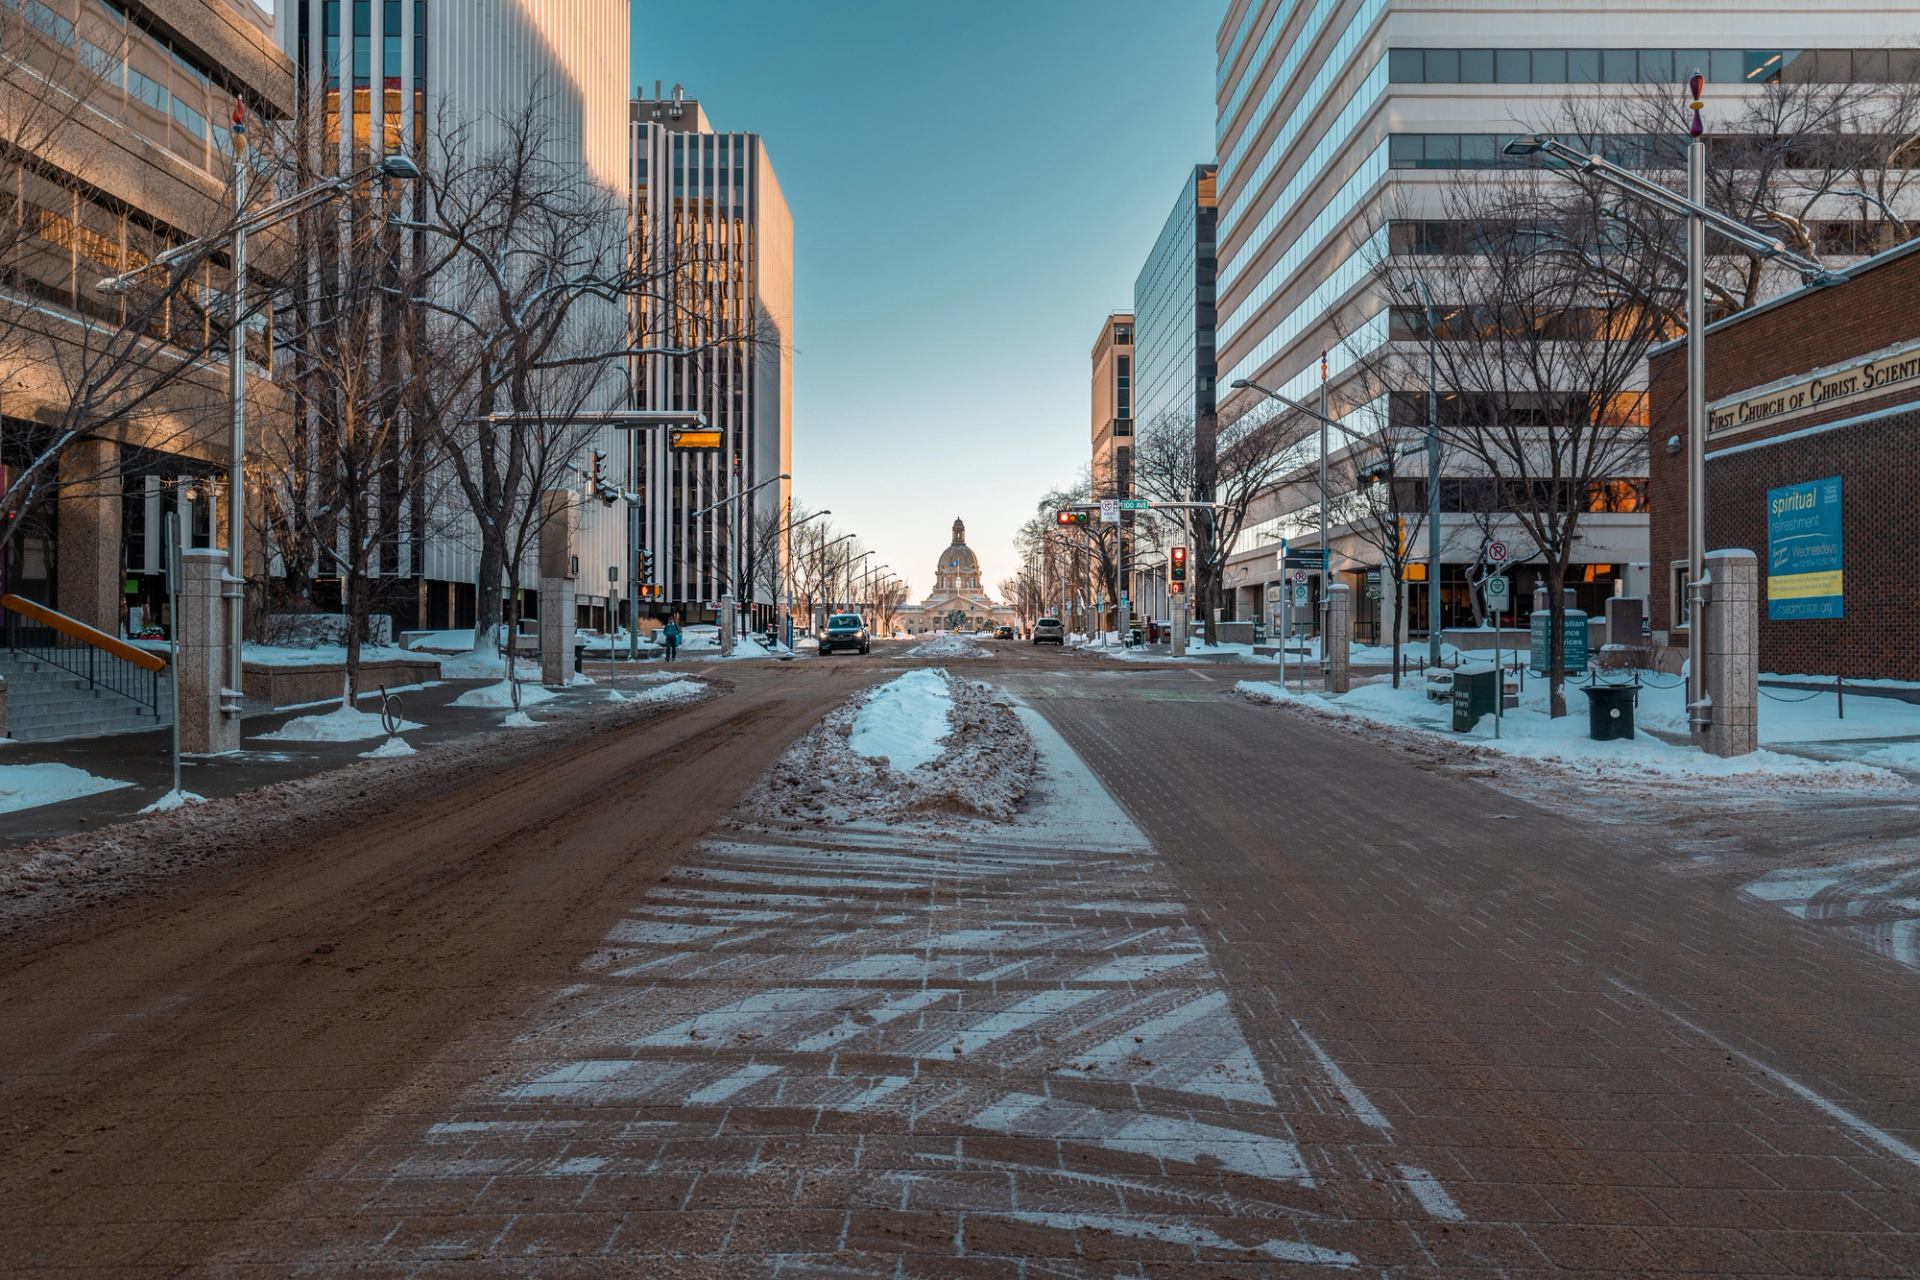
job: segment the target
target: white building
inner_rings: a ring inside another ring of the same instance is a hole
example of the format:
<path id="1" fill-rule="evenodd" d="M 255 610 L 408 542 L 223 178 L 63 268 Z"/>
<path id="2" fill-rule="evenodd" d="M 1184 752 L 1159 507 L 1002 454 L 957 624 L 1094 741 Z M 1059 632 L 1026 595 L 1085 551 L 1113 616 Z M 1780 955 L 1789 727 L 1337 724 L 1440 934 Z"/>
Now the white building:
<path id="1" fill-rule="evenodd" d="M 1257 393 L 1229 391 L 1232 381 L 1247 378 L 1307 403 L 1319 394 L 1323 349 L 1337 408 L 1339 383 L 1360 351 L 1387 342 L 1394 319 L 1368 286 L 1381 253 L 1443 253 L 1446 236 L 1433 234 L 1441 187 L 1468 171 L 1501 165 L 1498 139 L 1533 128 L 1573 97 L 1598 97 L 1635 83 L 1679 84 L 1696 65 L 1707 72 L 1710 102 L 1724 102 L 1769 77 L 1843 78 L 1885 67 L 1886 45 L 1912 44 L 1920 8 L 1908 3 L 1862 7 L 1825 0 L 1785 8 L 1723 3 L 1625 6 L 1580 0 L 1470 8 L 1389 0 L 1232 0 L 1217 34 L 1218 284 L 1218 386 L 1223 421 L 1249 408 Z M 1279 579 L 1274 552 L 1278 538 L 1317 543 L 1317 462 L 1252 511 L 1227 575 L 1239 617 L 1261 617 Z M 1599 511 L 1587 517 L 1573 575 L 1591 596 L 1608 595 L 1628 564 L 1647 560 L 1646 514 L 1642 511 Z M 1442 591 L 1448 625 L 1470 618 L 1462 571 L 1481 543 L 1454 490 L 1473 481 L 1442 472 L 1443 536 L 1448 544 Z M 1334 566 L 1377 564 L 1380 554 L 1334 526 Z M 1644 487 L 1644 471 L 1621 478 L 1629 495 Z M 1698 47 L 1737 36 L 1742 47 Z M 1336 483 L 1341 472 L 1337 447 L 1329 450 Z M 1425 618 L 1425 601 L 1416 593 L 1412 615 Z M 1412 465 L 1424 491 L 1423 461 Z"/>
<path id="2" fill-rule="evenodd" d="M 441 120 L 458 121 L 479 153 L 500 137 L 499 120 L 519 113 L 538 94 L 557 161 L 578 165 L 582 180 L 597 185 L 623 209 L 628 172 L 629 0 L 277 0 L 276 38 L 295 63 L 300 99 L 308 110 L 339 116 L 337 165 L 344 173 L 389 150 L 424 148 L 428 130 Z M 417 626 L 439 628 L 472 625 L 478 562 L 477 539 L 421 515 L 432 536 L 402 538 L 382 571 L 418 583 Z M 582 621 L 603 622 L 608 606 L 624 596 L 628 556 L 625 509 L 583 501 L 579 513 L 577 599 Z M 611 477 L 626 474 L 627 448 L 624 432 L 607 429 L 600 440 Z M 618 408 L 623 389 L 606 392 L 600 408 Z M 622 310 L 617 303 L 598 303 L 617 326 Z M 536 581 L 528 563 L 520 581 Z M 619 582 L 610 582 L 609 568 L 618 568 Z M 404 607 L 392 610 L 407 625 Z"/>

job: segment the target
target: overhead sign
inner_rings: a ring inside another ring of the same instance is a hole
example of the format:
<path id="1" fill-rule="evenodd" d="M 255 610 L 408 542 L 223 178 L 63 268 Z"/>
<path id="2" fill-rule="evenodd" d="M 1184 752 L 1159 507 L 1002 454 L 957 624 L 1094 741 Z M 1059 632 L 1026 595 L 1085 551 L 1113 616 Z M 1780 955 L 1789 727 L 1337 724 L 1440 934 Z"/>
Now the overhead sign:
<path id="1" fill-rule="evenodd" d="M 1707 405 L 1708 439 L 1715 440 L 1857 402 L 1920 390 L 1920 341 L 1911 341 L 1881 349 L 1860 358 L 1742 391 Z"/>
<path id="2" fill-rule="evenodd" d="M 718 429 L 708 428 L 700 429 L 674 429 L 669 432 L 670 448 L 676 451 L 716 451 L 722 448 L 722 432 Z"/>
<path id="3" fill-rule="evenodd" d="M 1120 523 L 1120 500 L 1110 499 L 1101 499 L 1099 503 L 1101 523 Z"/>
<path id="4" fill-rule="evenodd" d="M 1768 568 L 1766 585 L 1769 620 L 1841 619 L 1844 615 L 1841 477 L 1834 477 L 1773 489 L 1767 493 Z"/>

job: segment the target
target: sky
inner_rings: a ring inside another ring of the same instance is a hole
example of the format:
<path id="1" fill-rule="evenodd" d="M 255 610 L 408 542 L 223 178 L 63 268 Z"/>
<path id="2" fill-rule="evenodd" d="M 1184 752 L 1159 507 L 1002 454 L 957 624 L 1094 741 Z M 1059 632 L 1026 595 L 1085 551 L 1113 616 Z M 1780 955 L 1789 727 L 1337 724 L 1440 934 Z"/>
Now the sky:
<path id="1" fill-rule="evenodd" d="M 1212 158 L 1214 35 L 1227 0 L 634 0 L 631 80 L 683 84 L 717 130 L 761 133 L 794 218 L 793 480 L 795 500 L 857 535 L 910 584 L 913 600 L 926 594 L 955 517 L 963 518 L 990 593 L 1018 567 L 1011 539 L 1045 491 L 1077 479 L 1090 454 L 1090 350 L 1107 313 L 1131 308 L 1132 283 L 1192 166 Z"/>

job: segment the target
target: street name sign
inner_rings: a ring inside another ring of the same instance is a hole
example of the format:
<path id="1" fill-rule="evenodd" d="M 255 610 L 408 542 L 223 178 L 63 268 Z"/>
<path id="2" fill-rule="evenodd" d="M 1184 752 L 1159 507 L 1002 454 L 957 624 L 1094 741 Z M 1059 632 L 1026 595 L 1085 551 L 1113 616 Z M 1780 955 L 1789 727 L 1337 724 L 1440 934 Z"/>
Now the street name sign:
<path id="1" fill-rule="evenodd" d="M 1324 569 L 1326 562 L 1324 549 L 1290 552 L 1285 555 L 1284 562 L 1286 568 L 1301 568 Z"/>
<path id="2" fill-rule="evenodd" d="M 1140 498 L 1126 498 L 1119 500 L 1119 509 L 1125 511 L 1141 511 L 1150 509 L 1150 503 L 1148 499 Z"/>

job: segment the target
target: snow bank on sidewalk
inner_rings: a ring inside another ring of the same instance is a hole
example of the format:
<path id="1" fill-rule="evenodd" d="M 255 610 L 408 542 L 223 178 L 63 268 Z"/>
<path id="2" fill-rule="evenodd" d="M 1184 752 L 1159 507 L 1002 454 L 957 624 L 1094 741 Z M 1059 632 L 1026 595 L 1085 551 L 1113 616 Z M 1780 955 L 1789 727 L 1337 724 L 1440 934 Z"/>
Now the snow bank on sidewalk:
<path id="1" fill-rule="evenodd" d="M 342 705 L 331 712 L 293 719 L 276 731 L 253 736 L 257 740 L 297 742 L 351 742 L 386 736 L 387 731 L 380 714 Z M 417 722 L 401 721 L 397 732 L 405 732 L 421 728 Z"/>
<path id="2" fill-rule="evenodd" d="M 989 651 L 963 636 L 943 634 L 917 644 L 905 656 L 916 658 L 963 659 L 990 657 Z"/>
<path id="3" fill-rule="evenodd" d="M 631 702 L 667 702 L 688 700 L 703 696 L 708 690 L 708 686 L 701 681 L 685 679 L 674 679 L 665 683 L 654 683 L 643 689 L 625 694 L 623 700 Z"/>
<path id="4" fill-rule="evenodd" d="M 39 763 L 0 765 L 0 813 L 16 812 L 127 787 L 129 783 L 97 776 L 70 765 L 49 762 Z"/>
<path id="5" fill-rule="evenodd" d="M 512 683 L 503 680 L 497 683 L 467 691 L 455 699 L 451 705 L 458 707 L 500 709 L 514 707 Z M 537 684 L 523 683 L 520 687 L 520 705 L 525 707 L 550 701 L 560 695 Z"/>
<path id="6" fill-rule="evenodd" d="M 941 744 L 948 735 L 953 702 L 945 672 L 931 669 L 909 672 L 875 689 L 856 713 L 848 743 L 853 751 L 862 756 L 883 761 L 902 772 L 929 765 L 942 754 Z"/>
<path id="7" fill-rule="evenodd" d="M 1826 790 L 1901 787 L 1906 785 L 1885 770 L 1844 763 L 1827 763 L 1766 750 L 1728 759 L 1665 741 L 1643 730 L 1631 740 L 1593 741 L 1589 736 L 1587 698 L 1575 687 L 1565 689 L 1570 714 L 1555 720 L 1547 714 L 1548 682 L 1529 679 L 1519 707 L 1500 717 L 1498 739 L 1494 716 L 1483 716 L 1470 734 L 1452 732 L 1450 704 L 1428 701 L 1421 680 L 1406 680 L 1397 691 L 1384 679 L 1356 685 L 1347 695 L 1302 693 L 1267 682 L 1241 681 L 1237 691 L 1255 701 L 1293 705 L 1318 714 L 1419 732 L 1443 747 L 1457 748 L 1463 756 L 1492 753 L 1563 773 L 1600 781 L 1630 782 L 1656 778 L 1674 781 L 1729 782 L 1803 790 Z"/>

